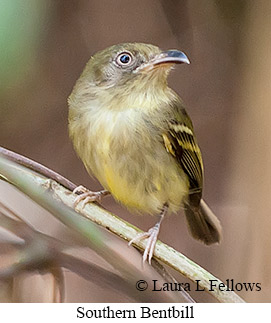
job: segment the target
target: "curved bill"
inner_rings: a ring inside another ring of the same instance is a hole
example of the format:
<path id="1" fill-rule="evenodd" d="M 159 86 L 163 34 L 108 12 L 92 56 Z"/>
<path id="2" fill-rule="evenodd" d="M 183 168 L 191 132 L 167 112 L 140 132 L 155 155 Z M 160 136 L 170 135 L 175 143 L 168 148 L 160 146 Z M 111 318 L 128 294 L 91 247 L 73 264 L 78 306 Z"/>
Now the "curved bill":
<path id="1" fill-rule="evenodd" d="M 169 51 L 165 51 L 155 57 L 154 58 L 150 63 L 154 66 L 162 64 L 179 64 L 183 63 L 190 64 L 190 62 L 188 58 L 182 51 L 176 50 L 167 50 Z"/>
<path id="2" fill-rule="evenodd" d="M 140 66 L 136 69 L 136 73 L 138 71 L 150 71 L 155 69 L 160 66 L 167 65 L 170 67 L 174 64 L 179 64 L 183 63 L 190 64 L 190 62 L 188 58 L 182 51 L 176 50 L 167 50 L 169 51 L 164 51 L 160 53 L 154 57 L 148 62 L 147 63 Z"/>

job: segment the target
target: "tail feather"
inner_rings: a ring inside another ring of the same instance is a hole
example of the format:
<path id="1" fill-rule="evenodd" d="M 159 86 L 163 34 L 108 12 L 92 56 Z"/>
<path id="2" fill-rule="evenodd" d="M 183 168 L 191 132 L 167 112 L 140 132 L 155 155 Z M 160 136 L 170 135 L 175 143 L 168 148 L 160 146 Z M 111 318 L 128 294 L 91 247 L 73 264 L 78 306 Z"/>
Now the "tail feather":
<path id="1" fill-rule="evenodd" d="M 186 217 L 189 227 L 191 233 L 194 238 L 203 242 L 207 245 L 220 242 L 222 235 L 222 230 L 220 222 L 205 202 L 202 199 L 198 208 L 186 205 L 185 213 Z"/>

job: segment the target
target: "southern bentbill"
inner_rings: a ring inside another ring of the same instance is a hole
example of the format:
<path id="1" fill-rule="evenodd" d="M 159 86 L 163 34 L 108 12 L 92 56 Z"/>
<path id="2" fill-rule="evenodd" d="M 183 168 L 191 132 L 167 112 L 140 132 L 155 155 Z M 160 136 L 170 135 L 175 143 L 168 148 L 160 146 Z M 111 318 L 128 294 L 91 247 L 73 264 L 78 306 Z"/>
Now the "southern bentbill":
<path id="1" fill-rule="evenodd" d="M 84 191 L 77 199 L 76 204 L 81 201 L 90 202 L 109 192 L 118 201 L 133 211 L 160 216 L 159 222 L 147 232 L 140 235 L 130 242 L 140 239 L 148 238 L 148 244 L 143 256 L 144 262 L 147 258 L 151 261 L 161 222 L 166 213 L 184 209 L 189 228 L 193 237 L 207 244 L 219 242 L 221 235 L 221 228 L 218 220 L 202 199 L 203 175 L 203 167 L 201 154 L 195 136 L 192 123 L 179 96 L 167 85 L 167 77 L 174 64 L 189 63 L 187 56 L 183 52 L 176 50 L 161 51 L 157 46 L 139 43 L 127 43 L 113 46 L 97 53 L 90 59 L 75 86 L 69 98 L 69 132 L 76 151 L 89 173 L 94 175 L 106 190 L 99 192 Z"/>

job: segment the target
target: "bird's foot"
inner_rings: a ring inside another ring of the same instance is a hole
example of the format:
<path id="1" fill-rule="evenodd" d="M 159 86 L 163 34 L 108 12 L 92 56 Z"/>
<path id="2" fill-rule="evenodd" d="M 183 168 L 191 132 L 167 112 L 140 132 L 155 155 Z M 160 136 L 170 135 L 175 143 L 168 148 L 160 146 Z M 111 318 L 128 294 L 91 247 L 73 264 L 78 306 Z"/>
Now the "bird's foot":
<path id="1" fill-rule="evenodd" d="M 147 242 L 147 243 L 143 256 L 143 263 L 148 259 L 149 264 L 151 264 L 151 260 L 153 255 L 155 246 L 157 241 L 158 233 L 159 235 L 160 226 L 160 222 L 158 222 L 155 226 L 149 229 L 148 232 L 144 232 L 139 234 L 129 242 L 129 245 L 132 245 L 131 244 L 139 241 L 144 239 L 148 239 Z"/>
<path id="2" fill-rule="evenodd" d="M 83 206 L 84 208 L 86 204 L 92 202 L 101 202 L 102 197 L 103 197 L 109 194 L 109 191 L 105 190 L 97 191 L 91 191 L 84 187 L 84 186 L 81 185 L 77 187 L 73 190 L 74 195 L 75 194 L 79 194 L 76 198 L 73 203 L 74 207 L 76 207 L 82 200 L 83 202 Z"/>
<path id="3" fill-rule="evenodd" d="M 164 204 L 163 208 L 159 216 L 160 217 L 159 221 L 155 224 L 155 226 L 149 229 L 148 232 L 144 232 L 139 234 L 129 242 L 129 246 L 133 243 L 137 242 L 144 239 L 148 239 L 146 247 L 143 256 L 143 263 L 148 259 L 149 264 L 151 264 L 151 260 L 153 256 L 154 252 L 154 250 L 157 240 L 160 229 L 160 226 L 163 219 L 166 214 L 168 209 L 168 205 Z"/>

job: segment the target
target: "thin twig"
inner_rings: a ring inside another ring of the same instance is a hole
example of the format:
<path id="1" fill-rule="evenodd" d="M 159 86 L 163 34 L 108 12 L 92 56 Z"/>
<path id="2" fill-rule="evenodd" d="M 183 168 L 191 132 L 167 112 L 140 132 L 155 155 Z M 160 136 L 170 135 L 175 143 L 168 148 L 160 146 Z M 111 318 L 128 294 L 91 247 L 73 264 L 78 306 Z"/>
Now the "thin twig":
<path id="1" fill-rule="evenodd" d="M 40 164 L 39 163 L 19 154 L 2 147 L 0 147 L 0 155 L 4 156 L 10 160 L 16 163 L 34 171 L 61 184 L 63 186 L 72 191 L 78 186 L 76 185 L 69 180 L 64 177 L 56 172 Z"/>
<path id="2" fill-rule="evenodd" d="M 54 279 L 53 282 L 53 302 L 56 303 L 62 303 L 64 302 L 65 290 L 64 278 L 63 269 L 60 265 L 59 267 L 51 268 L 50 267 L 50 271 Z"/>
<path id="3" fill-rule="evenodd" d="M 2 212 L 0 210 L 0 219 L 1 227 L 5 228 L 8 231 L 12 233 L 17 236 L 26 241 L 31 235 L 28 234 L 31 232 L 32 232 L 31 227 L 26 224 L 26 223 L 16 220 L 13 219 L 7 216 Z"/>
<path id="4" fill-rule="evenodd" d="M 100 286 L 113 288 L 121 291 L 129 297 L 133 297 L 131 291 L 134 287 L 118 275 L 111 272 L 90 262 L 79 259 L 65 252 L 70 246 L 67 244 L 66 248 L 64 243 L 54 238 L 42 233 L 36 231 L 29 226 L 25 229 L 25 224 L 10 218 L 4 214 L 0 212 L 0 224 L 4 223 L 4 227 L 15 234 L 20 232 L 20 228 L 24 231 L 23 237 L 27 242 L 24 246 L 20 245 L 13 245 L 17 248 L 16 259 L 9 267 L 0 268 L 0 280 L 7 281 L 20 273 L 28 271 L 41 270 L 50 272 L 54 278 L 54 301 L 63 302 L 64 298 L 64 281 L 62 267 L 67 269 L 88 280 Z M 142 301 L 142 294 L 135 297 L 138 301 Z M 10 213 L 9 209 L 6 207 L 4 208 Z M 20 219 L 18 215 L 15 216 Z"/>
<path id="5" fill-rule="evenodd" d="M 22 222 L 27 225 L 29 225 L 26 222 L 13 211 L 5 205 L 0 201 L 0 208 L 2 208 L 5 212 L 9 213 L 12 217 L 16 218 L 18 221 Z"/>

